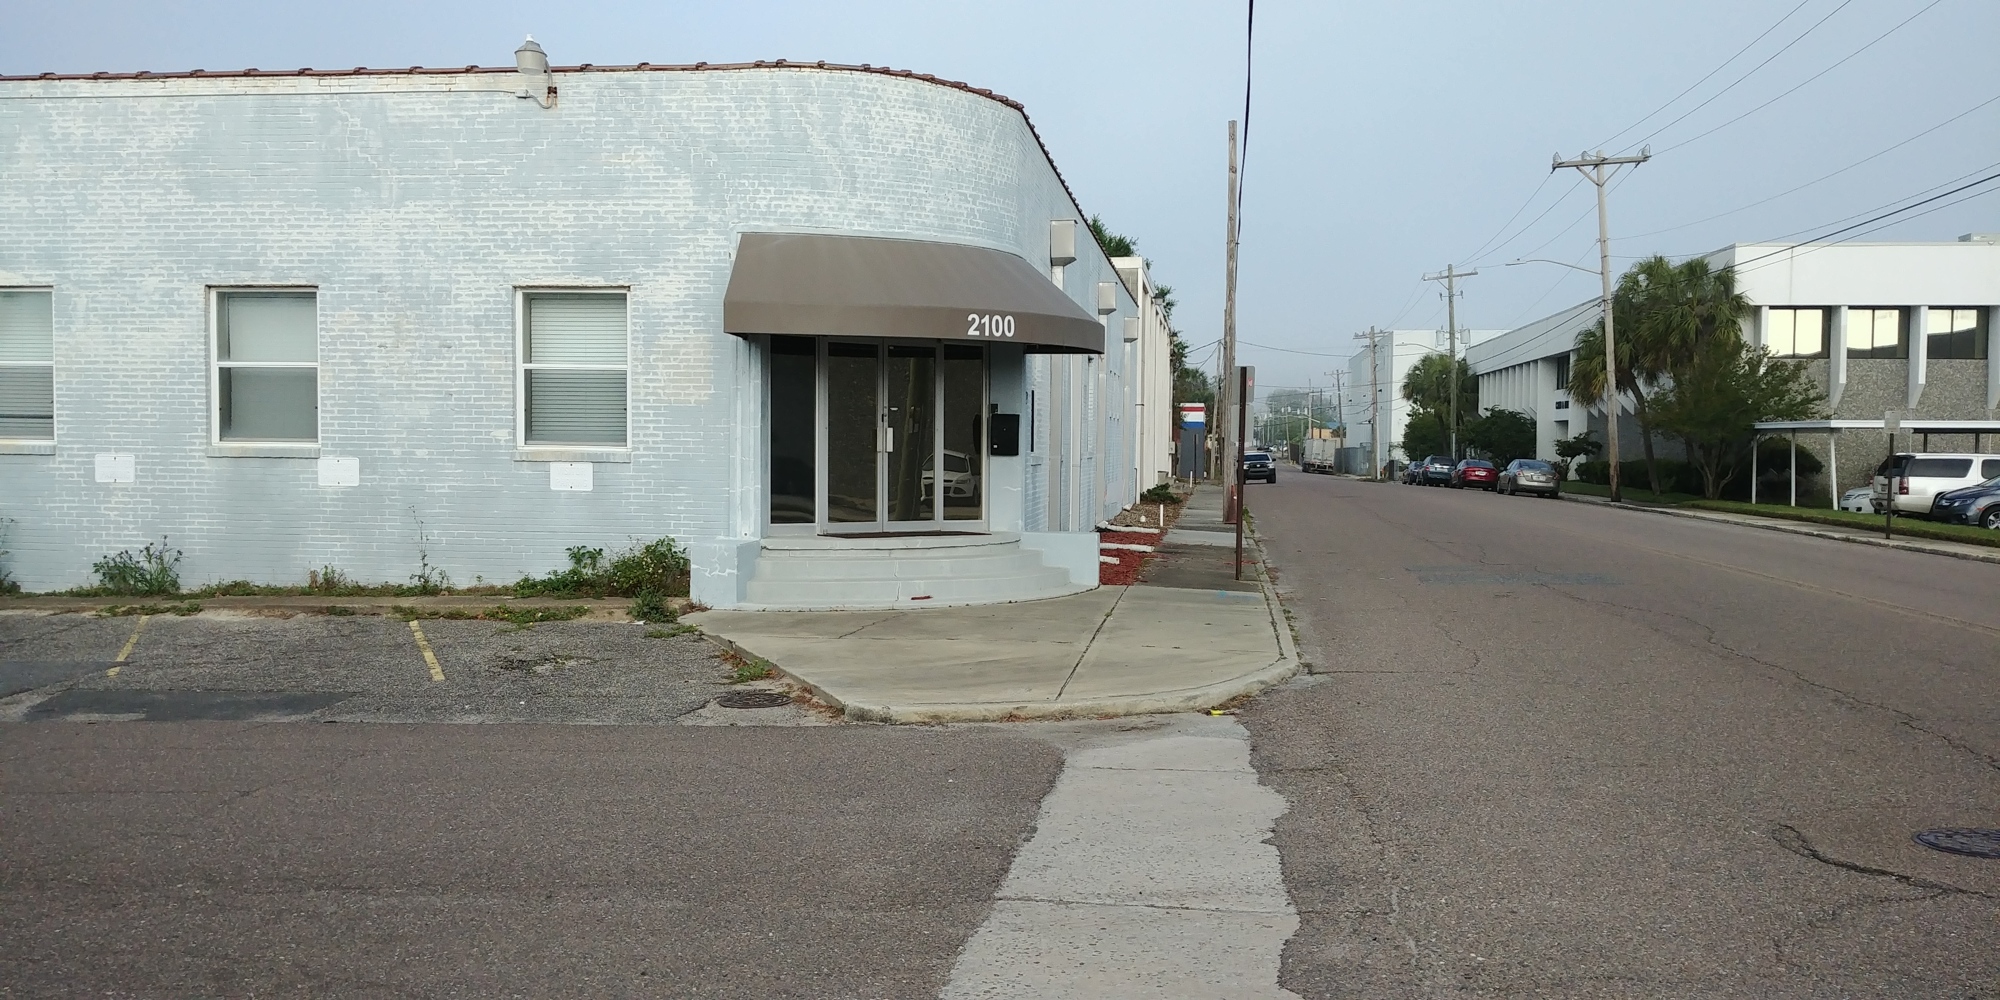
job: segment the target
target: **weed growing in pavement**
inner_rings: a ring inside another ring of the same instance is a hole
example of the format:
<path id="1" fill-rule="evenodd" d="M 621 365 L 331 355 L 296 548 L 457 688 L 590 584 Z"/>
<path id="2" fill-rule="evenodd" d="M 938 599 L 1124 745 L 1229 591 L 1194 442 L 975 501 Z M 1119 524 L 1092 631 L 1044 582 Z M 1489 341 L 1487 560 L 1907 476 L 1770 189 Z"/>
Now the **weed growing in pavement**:
<path id="1" fill-rule="evenodd" d="M 731 669 L 731 675 L 725 683 L 738 684 L 769 678 L 773 672 L 771 665 L 761 658 L 747 658 L 733 651 L 725 651 L 721 657 L 723 664 Z"/>
<path id="2" fill-rule="evenodd" d="M 667 639 L 689 634 L 697 634 L 700 630 L 695 626 L 677 623 L 667 628 L 659 629 L 650 629 L 645 634 L 646 638 L 659 639 Z"/>
<path id="3" fill-rule="evenodd" d="M 180 550 L 170 548 L 164 536 L 157 546 L 148 542 L 137 555 L 128 549 L 100 559 L 92 565 L 99 582 L 96 587 L 77 592 L 80 596 L 106 595 L 121 596 L 160 596 L 177 594 L 180 589 L 178 566 L 183 555 Z"/>
<path id="4" fill-rule="evenodd" d="M 357 613 L 353 607 L 335 605 L 326 607 L 323 611 L 324 614 L 330 616 L 355 616 Z"/>
<path id="5" fill-rule="evenodd" d="M 161 604 L 113 605 L 101 609 L 96 613 L 100 617 L 118 617 L 144 615 L 172 615 L 185 617 L 197 614 L 203 609 L 198 602 L 186 601 Z"/>
<path id="6" fill-rule="evenodd" d="M 416 508 L 412 506 L 411 511 L 417 527 L 418 550 L 420 565 L 418 572 L 410 576 L 410 585 L 399 589 L 399 596 L 425 596 L 442 594 L 451 590 L 450 578 L 446 572 L 431 563 L 428 557 L 428 534 L 421 518 L 416 516 Z"/>
<path id="7" fill-rule="evenodd" d="M 642 597 L 650 593 L 662 598 L 688 594 L 689 557 L 671 537 L 637 544 L 608 558 L 604 549 L 578 545 L 567 549 L 569 567 L 538 578 L 525 576 L 512 587 L 516 596 L 562 598 Z"/>
<path id="8" fill-rule="evenodd" d="M 358 595 L 367 589 L 335 566 L 326 565 L 316 570 L 309 570 L 306 589 L 309 594 L 341 597 Z"/>
<path id="9" fill-rule="evenodd" d="M 628 615 L 637 621 L 662 624 L 675 624 L 678 619 L 678 613 L 668 604 L 660 593 L 648 590 L 641 593 L 633 601 L 628 610 Z"/>
<path id="10" fill-rule="evenodd" d="M 422 620 L 479 620 L 505 622 L 521 628 L 544 622 L 568 621 L 587 616 L 590 612 L 590 607 L 579 605 L 560 607 L 510 607 L 497 605 L 487 608 L 424 608 L 396 605 L 389 608 L 389 613 L 403 621 Z"/>

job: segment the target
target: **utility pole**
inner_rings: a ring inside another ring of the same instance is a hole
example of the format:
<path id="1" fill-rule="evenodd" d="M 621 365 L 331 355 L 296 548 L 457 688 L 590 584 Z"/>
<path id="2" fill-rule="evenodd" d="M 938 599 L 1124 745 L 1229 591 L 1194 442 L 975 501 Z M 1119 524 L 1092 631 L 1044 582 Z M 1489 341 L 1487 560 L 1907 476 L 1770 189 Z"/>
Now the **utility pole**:
<path id="1" fill-rule="evenodd" d="M 1610 501 L 1616 503 L 1621 502 L 1618 426 L 1620 410 L 1613 314 L 1613 293 L 1608 250 L 1608 228 L 1605 184 L 1610 175 L 1605 168 L 1644 163 L 1650 159 L 1650 148 L 1645 146 L 1636 156 L 1608 157 L 1600 150 L 1595 154 L 1581 154 L 1573 160 L 1564 160 L 1558 152 L 1552 159 L 1552 172 L 1566 168 L 1575 168 L 1596 186 L 1602 296 L 1601 303 L 1607 391 L 1607 449 Z"/>
<path id="2" fill-rule="evenodd" d="M 1220 414 L 1224 428 L 1223 454 L 1226 461 L 1235 461 L 1243 430 L 1239 422 L 1228 416 L 1238 405 L 1239 381 L 1236 356 L 1236 301 L 1239 167 L 1237 121 L 1230 120 L 1227 127 L 1228 147 L 1226 265 L 1222 352 L 1224 398 Z M 1231 473 L 1226 476 L 1225 523 L 1235 523 L 1239 517 L 1241 477 Z"/>
<path id="3" fill-rule="evenodd" d="M 1458 328 L 1455 317 L 1455 300 L 1459 293 L 1455 289 L 1456 279 L 1477 275 L 1478 271 L 1456 272 L 1453 265 L 1448 264 L 1447 268 L 1439 274 L 1425 275 L 1423 280 L 1438 280 L 1444 282 L 1446 290 L 1448 325 L 1450 444 L 1451 459 L 1455 462 L 1459 459 L 1458 428 L 1459 376 L 1456 349 Z"/>
<path id="4" fill-rule="evenodd" d="M 1371 463 L 1370 479 L 1381 476 L 1382 463 L 1380 437 L 1381 432 L 1380 419 L 1379 362 L 1377 352 L 1377 339 L 1382 332 L 1371 326 L 1367 333 L 1355 335 L 1355 339 L 1368 341 L 1371 395 L 1369 424 L 1371 431 Z"/>

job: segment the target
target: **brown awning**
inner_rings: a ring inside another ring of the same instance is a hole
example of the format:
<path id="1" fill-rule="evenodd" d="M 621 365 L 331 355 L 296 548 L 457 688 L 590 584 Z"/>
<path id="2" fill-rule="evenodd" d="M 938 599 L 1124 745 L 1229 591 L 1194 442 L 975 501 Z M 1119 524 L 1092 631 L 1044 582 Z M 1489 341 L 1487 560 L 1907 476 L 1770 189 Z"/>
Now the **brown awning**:
<path id="1" fill-rule="evenodd" d="M 724 303 L 724 330 L 735 335 L 763 334 L 876 337 L 1020 344 L 1031 352 L 1104 353 L 1105 327 L 1052 283 L 1047 275 L 1015 254 L 967 245 L 909 240 L 811 234 L 746 233 L 741 236 Z"/>

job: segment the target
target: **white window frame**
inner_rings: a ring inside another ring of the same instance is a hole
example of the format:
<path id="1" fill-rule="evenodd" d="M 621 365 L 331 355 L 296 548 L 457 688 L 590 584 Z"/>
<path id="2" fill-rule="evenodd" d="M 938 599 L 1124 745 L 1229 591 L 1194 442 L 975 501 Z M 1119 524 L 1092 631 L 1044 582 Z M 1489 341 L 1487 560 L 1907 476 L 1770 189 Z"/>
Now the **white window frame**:
<path id="1" fill-rule="evenodd" d="M 47 367 L 50 373 L 52 405 L 50 431 L 47 437 L 0 437 L 0 443 L 12 447 L 40 448 L 53 446 L 58 439 L 59 431 L 54 415 L 61 408 L 52 404 L 59 393 L 59 387 L 55 385 L 54 334 L 54 287 L 50 285 L 23 285 L 19 286 L 0 286 L 0 292 L 19 293 L 42 293 L 50 296 L 51 315 L 50 348 L 50 360 L 46 363 L 35 362 L 15 363 L 0 362 L 1 367 L 36 368 Z"/>
<path id="2" fill-rule="evenodd" d="M 232 448 L 247 451 L 282 449 L 318 450 L 322 437 L 320 415 L 323 410 L 323 380 L 319 377 L 322 333 L 319 304 L 320 287 L 313 285 L 285 284 L 281 285 L 216 285 L 208 288 L 208 359 L 210 446 L 221 454 Z M 311 440 L 292 439 L 272 440 L 234 438 L 226 440 L 221 434 L 221 371 L 225 364 L 229 367 L 296 368 L 312 367 L 315 375 L 315 433 Z M 309 364 L 297 362 L 223 362 L 220 357 L 220 330 L 224 299 L 230 294 L 311 294 L 314 305 L 314 361 Z"/>
<path id="3" fill-rule="evenodd" d="M 515 416 L 515 445 L 517 453 L 544 460 L 568 460 L 583 453 L 630 454 L 632 438 L 632 298 L 630 285 L 532 285 L 515 288 L 514 376 Z M 623 370 L 625 377 L 625 432 L 623 445 L 588 444 L 529 443 L 527 439 L 527 371 L 543 367 L 558 370 L 587 371 Z M 586 295 L 621 295 L 626 305 L 625 362 L 622 366 L 600 365 L 534 365 L 527 360 L 529 341 L 529 299 L 539 295 Z"/>

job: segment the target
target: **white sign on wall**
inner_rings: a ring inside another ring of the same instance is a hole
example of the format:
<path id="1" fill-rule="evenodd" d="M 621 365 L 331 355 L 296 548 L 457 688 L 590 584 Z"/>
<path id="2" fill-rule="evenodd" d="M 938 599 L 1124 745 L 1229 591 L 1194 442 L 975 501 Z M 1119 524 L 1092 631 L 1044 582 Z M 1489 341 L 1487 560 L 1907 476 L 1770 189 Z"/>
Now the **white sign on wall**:
<path id="1" fill-rule="evenodd" d="M 135 456 L 130 454 L 107 454 L 101 453 L 95 455 L 95 478 L 98 483 L 134 483 L 136 479 L 136 463 Z"/>
<path id="2" fill-rule="evenodd" d="M 550 462 L 549 466 L 550 488 L 556 491 L 574 491 L 587 492 L 593 490 L 594 464 L 587 462 Z"/>
<path id="3" fill-rule="evenodd" d="M 359 486 L 359 465 L 358 458 L 350 457 L 323 457 L 317 460 L 318 485 L 323 488 L 342 488 Z"/>

